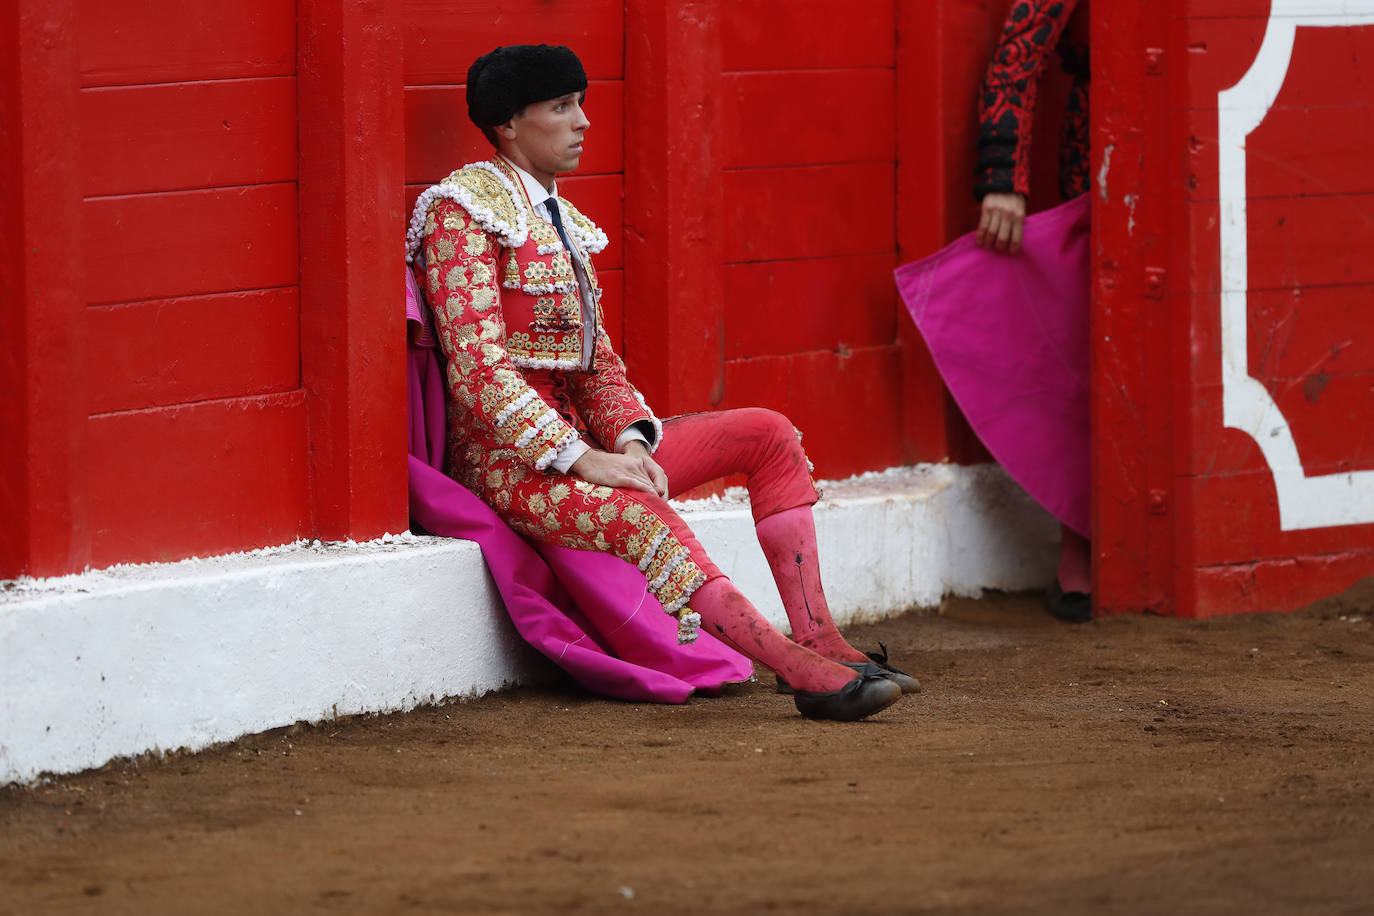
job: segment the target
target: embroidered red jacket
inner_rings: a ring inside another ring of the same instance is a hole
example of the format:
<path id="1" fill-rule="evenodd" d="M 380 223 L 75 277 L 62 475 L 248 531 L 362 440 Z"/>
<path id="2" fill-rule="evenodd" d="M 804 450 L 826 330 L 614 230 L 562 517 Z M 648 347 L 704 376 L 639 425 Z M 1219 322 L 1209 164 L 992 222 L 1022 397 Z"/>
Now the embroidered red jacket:
<path id="1" fill-rule="evenodd" d="M 649 447 L 656 448 L 662 426 L 626 378 L 624 366 L 605 335 L 598 284 L 590 256 L 605 248 L 607 236 L 563 198 L 566 228 L 579 253 L 596 305 L 595 339 L 589 367 L 582 369 L 583 320 L 578 285 L 570 258 L 552 226 L 536 215 L 519 180 L 500 159 L 467 165 L 421 195 L 411 224 L 408 251 L 423 250 L 423 283 L 448 363 L 450 442 L 492 457 L 494 453 L 513 454 L 531 468 L 542 471 L 579 436 L 578 418 L 593 438 L 608 449 L 630 425 L 646 421 L 654 426 Z"/>
<path id="2" fill-rule="evenodd" d="M 1060 137 L 1059 190 L 1066 199 L 1089 189 L 1088 103 L 1089 65 L 1087 32 L 1089 12 L 1086 0 L 1075 17 L 1078 0 L 1016 0 L 1010 11 L 999 42 L 987 69 L 979 102 L 978 160 L 975 175 L 975 195 L 980 199 L 990 192 L 1030 193 L 1028 164 L 1033 120 L 1039 85 L 1050 49 L 1057 46 L 1064 70 L 1074 78 Z"/>

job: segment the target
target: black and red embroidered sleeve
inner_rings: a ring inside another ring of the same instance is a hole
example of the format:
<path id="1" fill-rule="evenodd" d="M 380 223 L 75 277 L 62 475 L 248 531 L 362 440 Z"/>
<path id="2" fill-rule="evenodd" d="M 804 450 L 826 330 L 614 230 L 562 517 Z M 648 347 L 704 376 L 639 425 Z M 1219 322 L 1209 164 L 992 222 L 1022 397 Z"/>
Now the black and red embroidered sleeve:
<path id="1" fill-rule="evenodd" d="M 1002 35 L 986 73 L 979 103 L 978 161 L 975 176 L 975 194 L 979 199 L 992 192 L 1029 192 L 1028 165 L 1032 125 L 1039 83 L 1050 51 L 1058 45 L 1078 0 L 1016 0 L 1010 11 Z M 1086 180 L 1087 46 L 1060 49 L 1066 67 L 1075 77 L 1074 95 L 1070 99 L 1069 121 L 1074 119 L 1077 104 L 1082 140 L 1079 159 Z M 1069 135 L 1074 128 L 1066 122 L 1064 140 L 1076 143 Z M 1073 71 L 1082 56 L 1082 77 Z M 1065 158 L 1061 157 L 1061 188 L 1063 183 Z"/>

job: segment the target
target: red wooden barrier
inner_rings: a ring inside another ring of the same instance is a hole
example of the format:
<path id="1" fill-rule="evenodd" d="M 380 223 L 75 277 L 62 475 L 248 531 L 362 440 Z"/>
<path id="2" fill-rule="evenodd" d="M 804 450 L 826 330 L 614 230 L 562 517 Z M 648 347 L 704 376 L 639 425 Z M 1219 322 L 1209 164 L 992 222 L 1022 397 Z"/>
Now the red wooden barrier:
<path id="1" fill-rule="evenodd" d="M 79 142 L 74 2 L 18 0 L 0 7 L 0 141 L 0 370 L 0 547 L 0 578 L 26 572 L 44 576 L 83 568 L 89 560 L 87 407 L 82 375 L 87 349 L 81 292 L 84 264 L 72 241 L 81 224 L 80 180 L 76 157 L 70 154 Z"/>
<path id="2" fill-rule="evenodd" d="M 0 12 L 0 225 L 3 229 L 0 377 L 0 577 L 250 547 L 303 535 L 369 537 L 405 524 L 397 278 L 378 267 L 394 260 L 410 200 L 453 168 L 490 152 L 464 115 L 463 82 L 469 61 L 497 44 L 541 40 L 574 46 L 589 70 L 591 131 L 583 168 L 560 185 L 614 240 L 600 261 L 608 324 L 636 379 L 662 414 L 755 403 L 782 409 L 803 429 L 822 477 L 915 461 L 985 457 L 949 400 L 893 294 L 889 270 L 972 228 L 977 208 L 969 193 L 977 87 L 1009 2 L 956 4 L 870 0 L 676 0 L 670 3 L 391 0 L 361 7 L 332 0 L 256 0 L 218 7 L 20 0 Z M 1374 339 L 1369 338 L 1374 178 L 1365 166 L 1374 120 L 1363 87 L 1374 48 L 1374 8 L 1369 0 L 1345 0 L 1319 16 L 1293 0 L 1186 0 L 1116 6 L 1094 28 L 1094 366 L 1097 595 L 1104 608 L 1198 614 L 1293 606 L 1374 571 Z M 1055 119 L 1063 84 L 1053 79 L 1041 97 L 1032 209 L 1052 202 Z"/>
<path id="3" fill-rule="evenodd" d="M 707 0 L 627 5 L 615 0 L 444 3 L 410 0 L 358 7 L 329 0 L 254 0 L 217 8 L 75 0 L 64 6 L 17 6 L 5 69 L 6 112 L 44 114 L 5 140 L 7 238 L 4 281 L 24 307 L 5 313 L 7 386 L 6 421 L 17 433 L 0 445 L 8 526 L 0 543 L 0 575 L 70 571 L 84 565 L 222 551 L 302 536 L 367 537 L 405 524 L 400 468 L 402 406 L 394 280 L 382 270 L 418 189 L 491 150 L 465 117 L 462 80 L 472 58 L 500 43 L 540 40 L 574 46 L 589 70 L 592 129 L 583 168 L 560 184 L 614 239 L 599 261 L 609 332 L 660 413 L 759 403 L 785 411 L 805 431 L 819 475 L 835 476 L 912 460 L 979 455 L 896 304 L 889 273 L 898 260 L 898 223 L 918 225 L 902 256 L 921 255 L 965 228 L 973 212 L 964 185 L 933 207 L 898 207 L 897 181 L 944 188 L 948 171 L 970 163 L 973 89 L 1002 11 L 863 0 L 842 9 L 821 0 Z M 899 43 L 898 14 L 932 26 Z M 964 30 L 982 45 L 964 54 L 942 50 Z M 61 392 L 36 384 L 58 370 L 67 385 Z M 926 83 L 942 87 L 933 108 Z"/>
<path id="4" fill-rule="evenodd" d="M 1371 184 L 1365 151 L 1374 135 L 1374 114 L 1363 90 L 1374 41 L 1374 3 L 1326 5 L 1275 0 L 1198 0 L 1170 10 L 1163 5 L 1127 10 L 1094 30 L 1094 65 L 1119 77 L 1094 86 L 1097 156 L 1095 374 L 1094 387 L 1097 596 L 1105 610 L 1153 609 L 1190 616 L 1294 608 L 1374 572 L 1374 315 L 1370 312 Z"/>
<path id="5" fill-rule="evenodd" d="M 398 260 L 406 222 L 397 193 L 404 181 L 402 62 L 399 54 L 402 9 L 399 0 L 357 4 L 334 0 L 300 0 L 298 30 L 300 146 L 301 302 L 301 372 L 308 426 L 310 531 L 330 539 L 369 537 L 406 528 L 404 365 L 397 357 L 398 342 L 404 339 L 401 274 L 382 268 Z"/>
<path id="6" fill-rule="evenodd" d="M 626 6 L 626 101 L 625 144 L 635 155 L 626 157 L 625 282 L 625 357 L 631 376 L 662 416 L 707 409 L 721 404 L 724 382 L 722 325 L 725 308 L 718 223 L 724 202 L 720 181 L 721 155 L 719 73 L 720 10 L 717 2 L 670 2 Z"/>

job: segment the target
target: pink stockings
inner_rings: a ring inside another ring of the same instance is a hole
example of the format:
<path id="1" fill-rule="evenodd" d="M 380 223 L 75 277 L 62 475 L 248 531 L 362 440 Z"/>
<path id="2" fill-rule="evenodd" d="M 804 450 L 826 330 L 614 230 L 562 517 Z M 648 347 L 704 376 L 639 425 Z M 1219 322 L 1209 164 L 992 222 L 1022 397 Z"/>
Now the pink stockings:
<path id="1" fill-rule="evenodd" d="M 1091 592 L 1091 562 L 1090 541 L 1066 525 L 1061 525 L 1061 549 L 1057 572 L 1057 579 L 1063 592 L 1077 592 L 1086 594 Z"/>
<path id="2" fill-rule="evenodd" d="M 694 593 L 689 604 L 701 616 L 705 627 L 804 690 L 833 691 L 855 677 L 855 672 L 833 662 L 868 660 L 845 642 L 832 621 L 821 584 L 811 504 L 817 499 L 805 457 L 794 429 L 783 415 L 763 409 L 742 409 L 674 418 L 665 422 L 663 444 L 654 456 L 667 474 L 673 494 L 733 473 L 745 473 L 756 530 L 793 629 L 794 643 L 779 633 L 701 553 L 695 539 L 684 537 L 701 568 L 714 576 Z"/>
<path id="3" fill-rule="evenodd" d="M 821 583 L 813 515 L 808 505 L 775 514 L 756 522 L 756 532 L 783 602 L 796 641 L 823 656 L 836 661 L 859 662 L 868 661 L 867 657 L 845 641 L 832 620 Z"/>
<path id="4" fill-rule="evenodd" d="M 785 637 L 767 621 L 729 579 L 723 576 L 710 580 L 692 595 L 691 606 L 701 617 L 704 629 L 775 672 L 796 688 L 809 691 L 828 692 L 837 690 L 856 677 L 855 671 L 827 659 Z"/>

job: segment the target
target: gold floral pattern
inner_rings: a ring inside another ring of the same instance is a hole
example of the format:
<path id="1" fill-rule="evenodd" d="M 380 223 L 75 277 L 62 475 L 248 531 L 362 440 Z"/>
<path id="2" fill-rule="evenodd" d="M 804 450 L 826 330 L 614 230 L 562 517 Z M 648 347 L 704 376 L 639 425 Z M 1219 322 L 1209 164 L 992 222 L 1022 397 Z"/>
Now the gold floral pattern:
<path id="1" fill-rule="evenodd" d="M 590 365 L 582 370 L 582 305 L 571 260 L 546 222 L 530 218 L 527 236 L 505 249 L 492 220 L 515 222 L 520 205 L 488 170 L 470 177 L 464 168 L 445 181 L 459 183 L 480 206 L 481 218 L 451 198 L 436 199 L 425 215 L 423 246 L 427 297 L 433 305 L 439 337 L 449 361 L 449 473 L 495 509 L 514 529 L 534 538 L 576 548 L 613 553 L 637 565 L 666 609 L 680 613 L 705 575 L 664 517 L 629 494 L 547 469 L 560 450 L 577 439 L 572 410 L 599 442 L 608 444 L 633 423 L 656 420 L 626 378 L 624 366 L 598 323 Z M 564 200 L 573 240 L 585 254 L 599 230 Z M 600 289 L 590 259 L 583 259 L 589 290 L 599 316 Z M 559 381 L 547 401 L 549 373 Z"/>
<path id="2" fill-rule="evenodd" d="M 549 409 L 518 410 L 516 405 L 544 404 L 516 368 L 503 338 L 504 323 L 497 307 L 499 295 L 490 283 L 474 288 L 471 279 L 474 273 L 494 277 L 496 253 L 485 232 L 464 218 L 447 219 L 461 205 L 446 199 L 434 203 L 435 229 L 424 238 L 425 261 L 436 265 L 426 272 L 429 302 L 443 304 L 435 312 L 438 335 L 449 360 L 448 385 L 453 404 L 459 409 L 451 411 L 451 435 L 461 435 L 467 441 L 511 449 L 532 467 L 542 468 L 552 461 L 561 447 L 577 435 L 575 430 L 559 416 L 544 417 Z M 454 253 L 446 259 L 439 256 L 446 240 Z M 554 342 L 530 340 L 529 349 Z M 463 227 L 452 230 L 439 227 L 448 223 Z"/>

